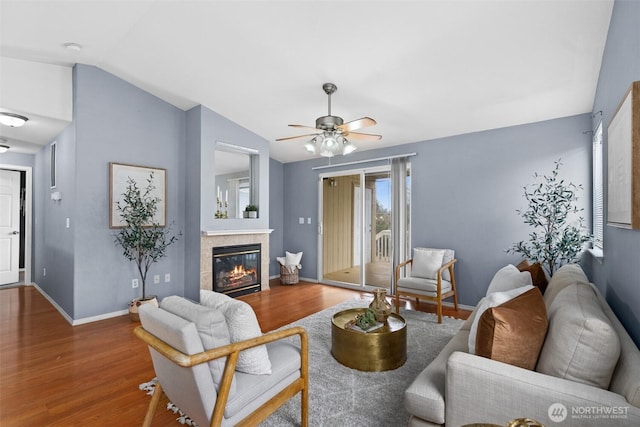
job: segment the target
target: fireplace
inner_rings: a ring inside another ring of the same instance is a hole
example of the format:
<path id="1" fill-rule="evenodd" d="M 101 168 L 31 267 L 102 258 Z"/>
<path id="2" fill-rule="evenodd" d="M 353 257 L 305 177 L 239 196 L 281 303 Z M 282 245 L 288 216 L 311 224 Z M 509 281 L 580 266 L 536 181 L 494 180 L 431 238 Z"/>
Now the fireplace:
<path id="1" fill-rule="evenodd" d="M 261 244 L 248 244 L 246 245 L 240 245 L 216 247 L 212 247 L 213 283 L 213 291 L 226 294 L 232 297 L 243 295 L 250 293 L 261 291 Z"/>

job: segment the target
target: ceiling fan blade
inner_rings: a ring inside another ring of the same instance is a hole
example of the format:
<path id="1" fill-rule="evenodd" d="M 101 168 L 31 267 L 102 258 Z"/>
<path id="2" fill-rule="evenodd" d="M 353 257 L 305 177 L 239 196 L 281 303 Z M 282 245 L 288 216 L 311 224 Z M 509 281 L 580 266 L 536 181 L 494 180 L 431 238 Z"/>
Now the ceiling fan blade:
<path id="1" fill-rule="evenodd" d="M 381 139 L 382 137 L 381 135 L 369 134 L 362 133 L 356 132 L 350 132 L 346 134 L 343 135 L 349 140 L 370 141 L 377 141 Z"/>
<path id="2" fill-rule="evenodd" d="M 376 125 L 377 122 L 373 119 L 369 117 L 363 117 L 343 124 L 337 127 L 347 132 L 358 129 L 371 126 Z"/>
<path id="3" fill-rule="evenodd" d="M 317 133 L 313 133 L 315 134 L 308 134 L 295 136 L 289 137 L 279 138 L 274 141 L 283 141 L 297 139 L 301 138 L 312 137 L 317 135 Z"/>
<path id="4" fill-rule="evenodd" d="M 287 126 L 298 128 L 314 130 L 318 132 L 320 131 L 320 130 L 314 127 L 307 126 L 303 125 L 293 124 L 291 124 Z"/>

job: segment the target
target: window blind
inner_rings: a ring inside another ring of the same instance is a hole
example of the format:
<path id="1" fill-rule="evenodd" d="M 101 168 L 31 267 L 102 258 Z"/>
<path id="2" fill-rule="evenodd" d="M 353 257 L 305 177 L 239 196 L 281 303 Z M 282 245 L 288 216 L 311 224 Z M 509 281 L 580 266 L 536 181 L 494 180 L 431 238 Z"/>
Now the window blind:
<path id="1" fill-rule="evenodd" d="M 600 121 L 593 135 L 593 216 L 593 225 L 594 247 L 603 249 L 603 231 L 604 217 L 603 213 L 604 209 L 603 202 L 603 146 L 602 121 Z"/>

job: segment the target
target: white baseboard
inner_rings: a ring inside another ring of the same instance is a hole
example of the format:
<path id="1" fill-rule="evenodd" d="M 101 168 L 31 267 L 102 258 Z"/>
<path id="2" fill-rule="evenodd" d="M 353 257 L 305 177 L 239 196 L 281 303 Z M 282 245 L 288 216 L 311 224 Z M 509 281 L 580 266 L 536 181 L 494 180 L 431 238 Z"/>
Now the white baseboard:
<path id="1" fill-rule="evenodd" d="M 35 282 L 27 286 L 34 286 L 56 309 L 72 326 L 75 326 L 120 316 L 125 315 L 129 313 L 128 309 L 118 311 L 85 318 L 79 319 L 74 319 L 61 307 L 41 288 L 40 288 Z"/>

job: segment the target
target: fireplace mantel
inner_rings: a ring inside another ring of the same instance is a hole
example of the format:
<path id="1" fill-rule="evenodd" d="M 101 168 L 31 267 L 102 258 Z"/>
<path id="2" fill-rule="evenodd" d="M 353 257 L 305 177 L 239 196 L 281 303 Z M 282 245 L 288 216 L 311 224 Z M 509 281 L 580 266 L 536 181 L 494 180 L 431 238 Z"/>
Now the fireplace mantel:
<path id="1" fill-rule="evenodd" d="M 274 229 L 243 229 L 241 230 L 203 230 L 201 233 L 202 236 L 214 236 L 235 235 L 260 234 L 270 234 Z"/>

